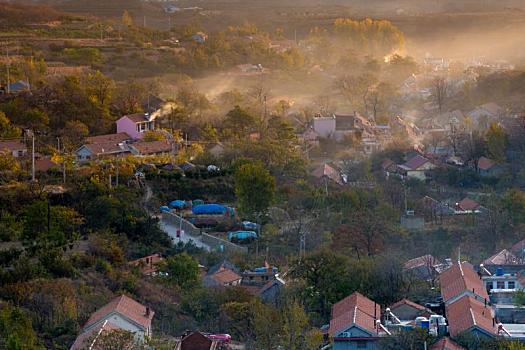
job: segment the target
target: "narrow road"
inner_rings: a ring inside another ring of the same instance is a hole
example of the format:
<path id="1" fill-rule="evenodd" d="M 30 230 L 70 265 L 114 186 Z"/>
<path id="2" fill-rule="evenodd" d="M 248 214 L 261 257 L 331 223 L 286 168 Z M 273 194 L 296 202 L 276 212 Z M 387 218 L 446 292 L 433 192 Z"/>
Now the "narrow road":
<path id="1" fill-rule="evenodd" d="M 201 241 L 200 237 L 190 235 L 186 233 L 182 234 L 180 238 L 177 238 L 176 233 L 179 228 L 169 223 L 166 220 L 162 219 L 159 222 L 160 228 L 170 236 L 175 244 L 180 242 L 187 243 L 192 242 L 198 247 L 203 249 L 207 251 L 211 251 L 211 247 Z"/>
<path id="2" fill-rule="evenodd" d="M 186 233 L 182 234 L 179 238 L 176 235 L 178 227 L 170 223 L 163 219 L 161 215 L 156 212 L 152 212 L 149 209 L 148 204 L 153 196 L 153 192 L 150 186 L 146 183 L 144 184 L 145 192 L 143 199 L 143 205 L 144 209 L 148 212 L 150 216 L 154 216 L 160 219 L 159 223 L 159 227 L 171 237 L 174 244 L 181 242 L 185 244 L 191 241 L 198 247 L 203 249 L 207 251 L 211 251 L 211 247 L 201 241 L 200 237 L 196 236 L 192 236 Z"/>

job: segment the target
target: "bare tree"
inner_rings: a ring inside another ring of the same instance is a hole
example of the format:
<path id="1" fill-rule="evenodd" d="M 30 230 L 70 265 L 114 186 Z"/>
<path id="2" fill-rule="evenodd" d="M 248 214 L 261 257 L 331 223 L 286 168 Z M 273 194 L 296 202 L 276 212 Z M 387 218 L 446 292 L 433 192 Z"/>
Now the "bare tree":
<path id="1" fill-rule="evenodd" d="M 442 113 L 444 105 L 448 95 L 448 92 L 449 88 L 448 83 L 445 78 L 446 77 L 439 76 L 434 79 L 432 83 L 433 96 L 437 105 L 438 105 L 439 111 L 441 113 Z"/>

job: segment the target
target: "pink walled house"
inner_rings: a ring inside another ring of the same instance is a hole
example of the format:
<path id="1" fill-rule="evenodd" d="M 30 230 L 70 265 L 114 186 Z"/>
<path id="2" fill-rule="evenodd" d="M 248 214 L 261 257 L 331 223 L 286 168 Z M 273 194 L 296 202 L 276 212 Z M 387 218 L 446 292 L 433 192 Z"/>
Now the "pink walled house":
<path id="1" fill-rule="evenodd" d="M 155 117 L 147 113 L 135 113 L 137 114 L 128 115 L 124 116 L 117 120 L 117 133 L 126 133 L 134 139 L 140 139 L 143 137 L 144 133 L 151 130 L 155 130 Z"/>

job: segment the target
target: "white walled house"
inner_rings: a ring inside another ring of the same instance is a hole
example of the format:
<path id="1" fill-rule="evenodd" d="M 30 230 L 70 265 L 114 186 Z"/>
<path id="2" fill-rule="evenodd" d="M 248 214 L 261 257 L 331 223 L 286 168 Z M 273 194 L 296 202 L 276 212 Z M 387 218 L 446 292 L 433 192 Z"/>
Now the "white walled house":
<path id="1" fill-rule="evenodd" d="M 70 350 L 78 350 L 88 348 L 93 348 L 97 338 L 92 336 L 98 334 L 102 331 L 109 331 L 118 329 L 128 331 L 135 335 L 135 340 L 140 343 L 144 342 L 145 338 L 149 338 L 152 334 L 151 325 L 154 313 L 151 309 L 124 295 L 121 295 L 93 313 L 86 323 Z"/>
<path id="2" fill-rule="evenodd" d="M 336 129 L 336 119 L 335 114 L 331 116 L 325 117 L 319 116 L 314 118 L 313 123 L 313 128 L 317 135 L 321 137 L 326 138 L 334 136 Z"/>

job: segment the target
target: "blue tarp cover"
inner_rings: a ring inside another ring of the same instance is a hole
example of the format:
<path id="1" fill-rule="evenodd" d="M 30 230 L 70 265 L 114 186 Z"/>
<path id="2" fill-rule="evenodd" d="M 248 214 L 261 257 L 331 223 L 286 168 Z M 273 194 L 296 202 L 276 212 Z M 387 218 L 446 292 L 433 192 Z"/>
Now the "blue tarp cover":
<path id="1" fill-rule="evenodd" d="M 193 214 L 199 215 L 202 214 L 209 214 L 207 215 L 216 214 L 223 214 L 227 211 L 227 207 L 219 204 L 201 204 L 203 205 L 198 205 L 193 207 L 192 210 Z"/>
<path id="2" fill-rule="evenodd" d="M 185 201 L 179 200 L 175 200 L 169 203 L 169 204 L 171 207 L 180 209 L 184 207 L 185 207 L 186 203 Z"/>
<path id="3" fill-rule="evenodd" d="M 249 238 L 257 238 L 257 236 L 256 232 L 252 231 L 234 231 L 228 233 L 228 239 L 231 240 L 234 238 L 241 240 L 243 240 Z"/>

